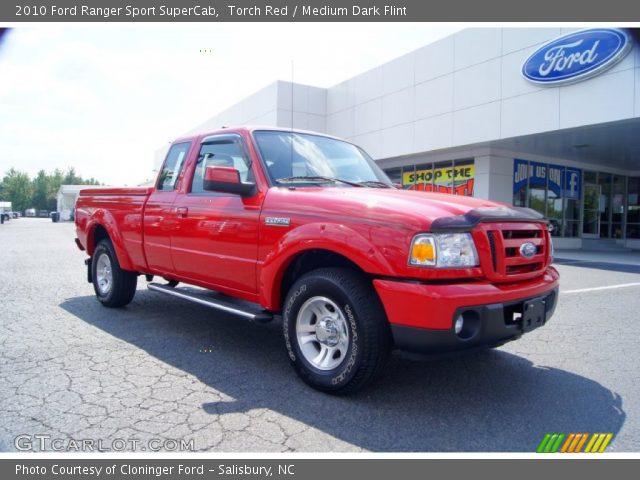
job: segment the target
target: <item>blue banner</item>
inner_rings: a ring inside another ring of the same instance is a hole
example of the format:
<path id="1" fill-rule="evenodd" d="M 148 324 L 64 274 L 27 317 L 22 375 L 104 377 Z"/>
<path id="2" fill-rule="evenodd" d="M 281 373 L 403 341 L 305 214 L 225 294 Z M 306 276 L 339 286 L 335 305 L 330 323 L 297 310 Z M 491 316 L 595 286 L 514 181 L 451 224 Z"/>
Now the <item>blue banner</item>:
<path id="1" fill-rule="evenodd" d="M 530 188 L 545 188 L 548 180 L 548 189 L 558 197 L 564 196 L 573 199 L 580 199 L 581 183 L 581 170 L 573 168 L 566 168 L 562 166 L 518 159 L 514 159 L 513 193 L 517 193 L 529 183 Z"/>
<path id="2" fill-rule="evenodd" d="M 581 200 L 582 180 L 581 169 L 571 168 L 566 168 L 564 176 L 564 181 L 563 196 L 568 199 Z"/>

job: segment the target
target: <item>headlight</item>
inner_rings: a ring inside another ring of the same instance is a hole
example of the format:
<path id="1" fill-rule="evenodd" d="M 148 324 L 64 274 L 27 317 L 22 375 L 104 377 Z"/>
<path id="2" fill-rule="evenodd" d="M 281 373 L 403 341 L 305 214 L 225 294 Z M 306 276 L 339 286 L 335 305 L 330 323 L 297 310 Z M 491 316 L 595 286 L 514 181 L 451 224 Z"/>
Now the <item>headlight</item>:
<path id="1" fill-rule="evenodd" d="M 477 252 L 472 237 L 470 233 L 443 233 L 441 234 L 420 234 L 415 236 L 412 242 L 409 257 L 409 264 L 413 266 L 428 266 L 440 268 L 462 268 L 478 266 L 479 265 Z"/>

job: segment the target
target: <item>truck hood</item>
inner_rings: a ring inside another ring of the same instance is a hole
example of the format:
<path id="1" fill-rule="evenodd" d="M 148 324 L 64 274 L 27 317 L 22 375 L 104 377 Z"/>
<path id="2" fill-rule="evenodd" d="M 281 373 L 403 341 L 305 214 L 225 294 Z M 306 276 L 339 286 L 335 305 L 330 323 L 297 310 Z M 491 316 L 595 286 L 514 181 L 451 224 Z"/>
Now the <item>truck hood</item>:
<path id="1" fill-rule="evenodd" d="M 517 210 L 501 203 L 461 196 L 396 189 L 364 188 L 301 188 L 291 189 L 280 187 L 275 187 L 270 190 L 265 203 L 265 214 L 277 213 L 293 216 L 299 215 L 316 216 L 349 222 L 366 221 L 386 224 L 420 231 L 429 230 L 434 220 L 455 217 L 461 217 L 472 212 L 486 211 L 500 212 L 499 216 L 503 219 L 520 216 Z"/>

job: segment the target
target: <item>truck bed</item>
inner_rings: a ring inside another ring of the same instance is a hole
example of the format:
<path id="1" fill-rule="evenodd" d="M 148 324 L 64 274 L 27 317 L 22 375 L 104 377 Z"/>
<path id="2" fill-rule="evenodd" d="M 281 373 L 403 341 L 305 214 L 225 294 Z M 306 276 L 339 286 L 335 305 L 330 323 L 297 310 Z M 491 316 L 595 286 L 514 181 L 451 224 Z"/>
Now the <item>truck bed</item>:
<path id="1" fill-rule="evenodd" d="M 144 209 L 147 199 L 154 189 L 151 187 L 106 187 L 81 190 L 77 200 L 75 214 L 78 240 L 86 248 L 89 242 L 86 233 L 91 230 L 91 223 L 98 222 L 106 229 L 123 264 L 124 268 L 131 270 L 145 271 L 147 267 L 143 247 L 143 229 Z"/>
<path id="2" fill-rule="evenodd" d="M 149 196 L 154 189 L 151 187 L 104 187 L 102 188 L 96 188 L 80 190 L 80 196 L 118 195 L 135 196 Z"/>

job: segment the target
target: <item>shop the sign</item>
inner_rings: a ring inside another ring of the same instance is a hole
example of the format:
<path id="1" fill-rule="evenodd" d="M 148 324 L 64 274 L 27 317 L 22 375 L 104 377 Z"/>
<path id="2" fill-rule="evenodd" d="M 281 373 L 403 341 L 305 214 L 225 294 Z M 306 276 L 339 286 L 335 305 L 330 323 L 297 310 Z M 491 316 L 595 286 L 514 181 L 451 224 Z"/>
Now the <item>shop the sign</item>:
<path id="1" fill-rule="evenodd" d="M 573 32 L 559 37 L 544 45 L 527 58 L 522 67 L 522 75 L 531 82 L 542 85 L 556 85 L 577 82 L 597 75 L 610 68 L 624 58 L 632 48 L 633 41 L 625 30 L 619 29 L 597 28 Z"/>
<path id="2" fill-rule="evenodd" d="M 582 173 L 580 169 L 573 168 L 537 162 L 530 162 L 526 160 L 514 159 L 514 169 L 513 192 L 516 193 L 525 188 L 529 185 L 529 188 L 546 188 L 548 178 L 548 190 L 554 193 L 556 197 L 579 200 L 581 195 L 581 189 Z"/>
<path id="3" fill-rule="evenodd" d="M 405 172 L 403 175 L 403 186 L 409 186 L 409 188 L 415 190 L 471 196 L 473 195 L 475 165 L 463 165 L 465 166 L 440 168 L 434 169 L 418 170 L 414 172 Z"/>

